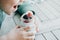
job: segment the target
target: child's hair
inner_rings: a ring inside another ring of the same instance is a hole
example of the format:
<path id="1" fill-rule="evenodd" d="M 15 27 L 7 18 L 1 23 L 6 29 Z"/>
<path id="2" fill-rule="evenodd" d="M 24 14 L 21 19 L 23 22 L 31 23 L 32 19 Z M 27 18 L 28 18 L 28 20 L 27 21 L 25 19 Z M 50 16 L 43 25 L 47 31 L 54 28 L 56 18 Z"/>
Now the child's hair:
<path id="1" fill-rule="evenodd" d="M 32 11 L 35 16 L 35 14 L 36 10 L 35 12 L 34 8 L 31 3 L 24 3 L 21 5 L 19 5 L 17 11 L 15 13 L 19 14 L 21 16 L 28 11 Z"/>

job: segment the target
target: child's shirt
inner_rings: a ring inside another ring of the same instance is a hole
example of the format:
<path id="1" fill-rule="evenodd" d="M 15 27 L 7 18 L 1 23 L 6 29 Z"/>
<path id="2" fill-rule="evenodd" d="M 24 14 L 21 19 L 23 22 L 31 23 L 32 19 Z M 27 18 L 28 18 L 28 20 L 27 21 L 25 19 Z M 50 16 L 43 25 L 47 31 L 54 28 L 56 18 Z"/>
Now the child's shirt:
<path id="1" fill-rule="evenodd" d="M 5 12 L 4 11 L 0 9 L 0 29 L 2 24 L 2 23 L 5 17 Z"/>
<path id="2" fill-rule="evenodd" d="M 0 9 L 0 36 L 2 34 L 1 31 L 1 26 L 4 19 L 6 15 L 4 11 Z"/>

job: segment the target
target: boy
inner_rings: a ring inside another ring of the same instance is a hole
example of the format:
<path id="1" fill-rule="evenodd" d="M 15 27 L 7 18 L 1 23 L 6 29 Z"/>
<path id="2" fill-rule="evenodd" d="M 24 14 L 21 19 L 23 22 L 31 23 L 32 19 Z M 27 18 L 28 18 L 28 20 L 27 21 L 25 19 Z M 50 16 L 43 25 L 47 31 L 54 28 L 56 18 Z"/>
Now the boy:
<path id="1" fill-rule="evenodd" d="M 34 40 L 34 34 L 30 32 L 27 32 L 25 31 L 30 30 L 30 28 L 28 27 L 25 28 L 28 30 L 23 30 L 25 29 L 24 27 L 22 31 L 20 26 L 17 26 L 7 34 L 6 35 L 2 35 L 0 36 L 0 40 Z M 16 11 L 20 1 L 21 4 L 24 0 L 0 0 L 0 35 L 1 33 L 1 26 L 3 21 L 5 17 L 5 13 L 9 15 L 12 15 L 10 14 Z"/>

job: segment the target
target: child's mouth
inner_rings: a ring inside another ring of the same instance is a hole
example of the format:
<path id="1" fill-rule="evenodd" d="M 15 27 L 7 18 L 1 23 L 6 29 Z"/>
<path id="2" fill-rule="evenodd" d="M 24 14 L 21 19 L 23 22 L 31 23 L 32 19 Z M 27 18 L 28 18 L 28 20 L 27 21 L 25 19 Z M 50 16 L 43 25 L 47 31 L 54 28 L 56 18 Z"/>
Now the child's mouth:
<path id="1" fill-rule="evenodd" d="M 24 23 L 28 23 L 30 22 L 25 20 Z"/>

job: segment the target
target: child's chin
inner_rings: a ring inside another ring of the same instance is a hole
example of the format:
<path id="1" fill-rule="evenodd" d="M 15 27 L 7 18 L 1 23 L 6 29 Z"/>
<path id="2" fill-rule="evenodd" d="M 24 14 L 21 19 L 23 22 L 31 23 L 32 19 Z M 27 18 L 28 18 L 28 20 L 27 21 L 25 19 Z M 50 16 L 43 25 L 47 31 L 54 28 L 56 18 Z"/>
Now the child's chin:
<path id="1" fill-rule="evenodd" d="M 10 12 L 6 12 L 7 15 L 12 15 L 14 13 Z"/>

